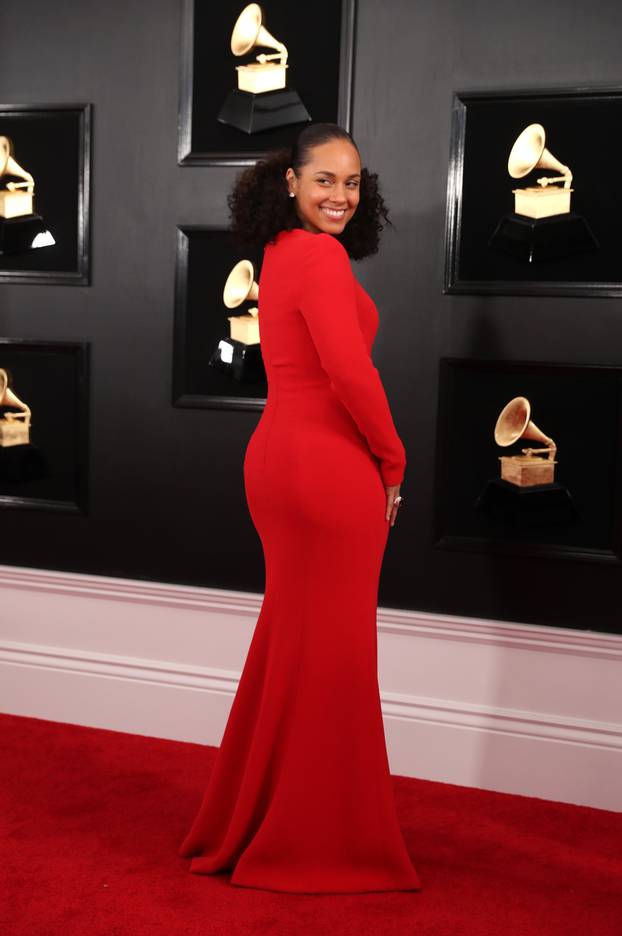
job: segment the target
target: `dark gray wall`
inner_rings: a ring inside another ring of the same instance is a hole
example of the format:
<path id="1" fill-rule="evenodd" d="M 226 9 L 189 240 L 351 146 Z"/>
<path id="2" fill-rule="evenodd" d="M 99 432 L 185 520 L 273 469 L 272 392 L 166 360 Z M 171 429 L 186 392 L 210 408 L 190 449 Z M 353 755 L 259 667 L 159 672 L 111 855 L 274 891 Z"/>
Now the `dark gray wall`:
<path id="1" fill-rule="evenodd" d="M 5 103 L 93 102 L 94 110 L 92 213 L 93 284 L 89 287 L 0 285 L 0 335 L 23 338 L 84 339 L 92 341 L 90 512 L 87 518 L 13 509 L 1 511 L 0 562 L 252 590 L 264 588 L 261 548 L 245 506 L 242 469 L 245 446 L 258 420 L 257 413 L 175 409 L 170 404 L 176 224 L 226 224 L 226 195 L 237 169 L 176 166 L 180 0 L 24 1 L 0 12 L 0 98 Z M 456 90 L 622 83 L 619 47 L 622 9 L 617 2 L 462 0 L 359 0 L 353 131 L 367 165 L 379 173 L 397 231 L 388 231 L 379 254 L 354 268 L 380 307 L 381 324 L 374 352 L 410 462 L 402 492 L 409 502 L 390 534 L 379 598 L 383 605 L 619 632 L 621 576 L 618 566 L 440 551 L 432 548 L 438 359 L 444 355 L 622 364 L 622 302 L 618 299 L 450 296 L 442 295 L 444 218 L 452 93 Z"/>

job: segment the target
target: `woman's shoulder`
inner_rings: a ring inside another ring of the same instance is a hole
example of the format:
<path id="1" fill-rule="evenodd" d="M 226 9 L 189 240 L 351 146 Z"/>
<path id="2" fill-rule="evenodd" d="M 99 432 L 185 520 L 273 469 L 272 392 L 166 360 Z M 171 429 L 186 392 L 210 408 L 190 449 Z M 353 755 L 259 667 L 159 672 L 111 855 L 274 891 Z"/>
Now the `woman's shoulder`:
<path id="1" fill-rule="evenodd" d="M 347 257 L 347 252 L 343 244 L 332 235 L 325 232 L 314 233 L 303 228 L 294 228 L 278 232 L 274 241 L 275 246 L 287 243 L 291 249 L 296 249 L 305 254 L 337 254 L 344 253 Z"/>
<path id="2" fill-rule="evenodd" d="M 296 228 L 289 232 L 282 232 L 289 236 L 288 241 L 291 250 L 295 252 L 309 272 L 315 273 L 318 266 L 328 264 L 346 265 L 350 267 L 349 257 L 347 251 L 341 242 L 331 234 L 324 232 L 314 233 L 300 228 Z"/>

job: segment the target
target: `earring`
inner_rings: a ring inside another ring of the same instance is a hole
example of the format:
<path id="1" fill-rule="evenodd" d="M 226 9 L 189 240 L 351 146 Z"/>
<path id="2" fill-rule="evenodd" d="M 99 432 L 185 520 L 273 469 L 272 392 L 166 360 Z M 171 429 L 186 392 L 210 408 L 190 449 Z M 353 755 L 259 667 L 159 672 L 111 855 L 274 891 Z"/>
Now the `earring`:
<path id="1" fill-rule="evenodd" d="M 289 197 L 291 198 L 295 197 L 295 193 L 291 191 L 289 193 Z"/>

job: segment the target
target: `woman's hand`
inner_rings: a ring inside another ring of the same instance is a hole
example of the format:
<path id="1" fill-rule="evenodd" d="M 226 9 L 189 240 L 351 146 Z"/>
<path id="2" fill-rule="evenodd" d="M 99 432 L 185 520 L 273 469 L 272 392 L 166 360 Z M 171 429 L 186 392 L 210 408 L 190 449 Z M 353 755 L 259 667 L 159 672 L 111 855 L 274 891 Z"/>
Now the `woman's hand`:
<path id="1" fill-rule="evenodd" d="M 387 498 L 386 514 L 385 518 L 388 522 L 390 519 L 390 525 L 393 526 L 395 522 L 401 501 L 399 500 L 395 504 L 396 498 L 399 498 L 400 485 L 385 486 Z"/>

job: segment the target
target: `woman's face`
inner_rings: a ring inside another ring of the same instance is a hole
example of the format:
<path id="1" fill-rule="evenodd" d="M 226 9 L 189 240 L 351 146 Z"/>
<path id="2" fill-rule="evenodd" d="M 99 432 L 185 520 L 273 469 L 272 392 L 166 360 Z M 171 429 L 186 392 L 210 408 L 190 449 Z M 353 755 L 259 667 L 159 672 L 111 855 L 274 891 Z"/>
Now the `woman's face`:
<path id="1" fill-rule="evenodd" d="M 287 169 L 286 176 L 289 191 L 295 193 L 296 209 L 304 228 L 314 233 L 326 232 L 334 235 L 341 233 L 356 211 L 360 195 L 361 165 L 357 150 L 348 140 L 335 139 L 312 148 L 309 161 L 296 177 L 291 167 Z"/>

